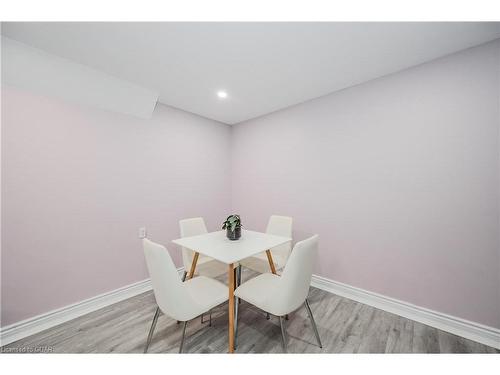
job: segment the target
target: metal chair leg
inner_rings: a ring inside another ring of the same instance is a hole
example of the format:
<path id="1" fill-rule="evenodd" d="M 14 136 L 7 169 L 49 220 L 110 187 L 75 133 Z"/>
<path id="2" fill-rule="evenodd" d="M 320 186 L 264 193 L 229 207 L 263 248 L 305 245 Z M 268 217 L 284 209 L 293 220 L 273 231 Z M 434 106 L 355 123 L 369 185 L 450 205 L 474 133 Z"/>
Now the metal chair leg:
<path id="1" fill-rule="evenodd" d="M 183 274 L 182 279 L 181 277 L 182 282 L 184 282 L 187 276 L 187 271 L 184 271 Z M 177 324 L 180 324 L 180 321 L 177 321 Z"/>
<path id="2" fill-rule="evenodd" d="M 146 345 L 144 351 L 144 353 L 147 353 L 154 331 L 157 321 L 158 317 L 160 313 L 160 309 L 158 306 L 155 312 L 151 327 L 149 331 L 149 332 Z"/>
<path id="3" fill-rule="evenodd" d="M 204 322 L 204 318 L 203 320 L 204 317 L 204 314 L 201 314 L 201 324 L 205 323 Z"/>
<path id="4" fill-rule="evenodd" d="M 243 266 L 239 265 L 237 268 L 237 279 L 236 277 L 237 282 L 237 286 L 240 286 L 241 284 L 241 270 L 242 272 L 241 267 Z"/>
<path id="5" fill-rule="evenodd" d="M 266 319 L 269 320 L 270 319 L 270 315 L 267 311 L 266 313 Z"/>
<path id="6" fill-rule="evenodd" d="M 322 344 L 320 338 L 315 321 L 311 310 L 310 307 L 308 300 L 306 298 L 305 303 L 305 305 L 310 319 L 312 323 L 313 328 L 318 344 L 320 348 L 322 348 Z"/>
<path id="7" fill-rule="evenodd" d="M 241 300 L 237 297 L 235 297 L 235 301 L 234 326 L 235 326 L 234 331 L 234 349 L 238 348 L 237 347 L 237 343 L 238 325 L 238 310 L 239 300 Z"/>
<path id="8" fill-rule="evenodd" d="M 281 332 L 282 338 L 282 342 L 283 350 L 286 354 L 287 350 L 286 335 L 285 319 L 281 316 L 279 318 L 280 320 Z"/>
<path id="9" fill-rule="evenodd" d="M 238 288 L 241 284 L 242 274 L 242 268 L 241 263 L 238 267 L 237 284 Z M 237 303 L 241 304 L 241 299 L 238 299 L 239 302 Z"/>
<path id="10" fill-rule="evenodd" d="M 212 310 L 210 310 L 209 313 L 209 326 L 212 326 Z"/>
<path id="11" fill-rule="evenodd" d="M 186 321 L 185 320 L 183 327 L 182 336 L 179 351 L 179 353 L 182 353 L 185 339 L 185 335 L 186 327 L 188 322 Z"/>

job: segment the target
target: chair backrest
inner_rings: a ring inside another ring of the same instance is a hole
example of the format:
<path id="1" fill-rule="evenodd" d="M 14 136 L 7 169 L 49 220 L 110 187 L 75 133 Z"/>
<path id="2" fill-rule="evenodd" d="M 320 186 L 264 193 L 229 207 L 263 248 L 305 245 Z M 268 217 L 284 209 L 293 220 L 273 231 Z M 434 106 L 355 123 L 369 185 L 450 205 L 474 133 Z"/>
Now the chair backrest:
<path id="1" fill-rule="evenodd" d="M 318 247 L 318 234 L 307 239 L 296 243 L 280 278 L 279 287 L 273 299 L 276 311 L 281 311 L 283 315 L 292 312 L 303 304 L 308 294 Z"/>
<path id="2" fill-rule="evenodd" d="M 292 228 L 293 220 L 291 217 L 285 216 L 272 215 L 269 220 L 266 231 L 266 233 L 285 237 L 292 237 Z M 284 266 L 290 254 L 291 248 L 291 242 L 278 246 L 272 249 L 273 260 L 281 267 Z"/>
<path id="3" fill-rule="evenodd" d="M 192 311 L 195 303 L 190 296 L 186 293 L 175 266 L 166 248 L 147 239 L 143 239 L 143 244 L 147 267 L 149 272 L 156 301 L 163 313 L 174 319 L 183 321 L 188 314 Z"/>
<path id="4" fill-rule="evenodd" d="M 195 218 L 184 219 L 179 221 L 180 230 L 180 234 L 181 238 L 186 237 L 198 235 L 202 234 L 207 233 L 207 229 L 203 218 L 199 217 Z M 189 272 L 192 262 L 194 255 L 194 251 L 183 247 L 182 252 L 183 264 L 186 272 Z"/>

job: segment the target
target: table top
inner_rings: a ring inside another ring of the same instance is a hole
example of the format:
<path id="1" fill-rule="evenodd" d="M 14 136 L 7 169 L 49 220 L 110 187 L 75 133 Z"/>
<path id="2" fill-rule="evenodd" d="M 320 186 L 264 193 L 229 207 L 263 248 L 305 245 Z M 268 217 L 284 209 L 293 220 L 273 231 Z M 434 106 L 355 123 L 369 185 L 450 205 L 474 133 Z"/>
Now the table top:
<path id="1" fill-rule="evenodd" d="M 282 244 L 292 241 L 290 237 L 284 237 L 258 232 L 247 230 L 242 230 L 242 234 L 240 239 L 232 241 L 226 237 L 226 231 L 218 231 L 195 236 L 185 237 L 171 241 L 176 244 L 212 258 L 227 264 L 235 263 L 241 260 L 265 251 Z"/>

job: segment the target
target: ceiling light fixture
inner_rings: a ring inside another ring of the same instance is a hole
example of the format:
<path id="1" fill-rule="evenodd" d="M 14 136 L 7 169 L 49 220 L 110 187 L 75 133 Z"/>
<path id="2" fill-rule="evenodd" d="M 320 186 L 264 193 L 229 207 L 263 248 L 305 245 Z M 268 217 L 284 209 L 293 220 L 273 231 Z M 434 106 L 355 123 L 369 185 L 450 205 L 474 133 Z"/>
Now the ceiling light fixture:
<path id="1" fill-rule="evenodd" d="M 217 95 L 220 99 L 224 99 L 227 98 L 228 95 L 227 92 L 220 90 L 222 91 L 218 91 L 217 94 Z"/>

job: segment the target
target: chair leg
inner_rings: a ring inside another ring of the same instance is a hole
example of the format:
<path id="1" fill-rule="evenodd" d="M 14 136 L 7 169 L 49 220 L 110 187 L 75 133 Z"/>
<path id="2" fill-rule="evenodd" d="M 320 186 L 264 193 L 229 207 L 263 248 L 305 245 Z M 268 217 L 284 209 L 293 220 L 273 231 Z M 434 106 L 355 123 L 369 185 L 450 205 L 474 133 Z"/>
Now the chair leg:
<path id="1" fill-rule="evenodd" d="M 237 268 L 237 279 L 236 277 L 237 282 L 237 286 L 240 286 L 241 284 L 241 273 L 242 269 L 240 268 L 243 266 L 239 265 Z"/>
<path id="2" fill-rule="evenodd" d="M 187 276 L 187 271 L 184 271 L 183 274 L 181 281 L 182 279 L 182 282 L 184 282 Z M 177 324 L 180 324 L 180 321 L 177 321 Z"/>
<path id="3" fill-rule="evenodd" d="M 203 320 L 204 317 L 204 314 L 201 314 L 201 324 L 205 323 L 204 322 L 204 318 Z"/>
<path id="4" fill-rule="evenodd" d="M 238 267 L 238 271 L 237 284 L 238 288 L 241 284 L 242 274 L 242 268 L 241 263 Z M 238 303 L 241 304 L 241 299 L 238 299 Z"/>
<path id="5" fill-rule="evenodd" d="M 237 347 L 237 343 L 238 325 L 238 310 L 239 300 L 241 300 L 237 297 L 235 297 L 235 305 L 234 324 L 235 328 L 234 329 L 234 349 L 238 348 Z"/>
<path id="6" fill-rule="evenodd" d="M 322 348 L 322 344 L 320 338 L 315 321 L 311 310 L 310 307 L 308 300 L 306 298 L 305 303 L 305 305 L 310 319 L 312 323 L 313 328 L 318 344 L 320 348 Z"/>
<path id="7" fill-rule="evenodd" d="M 146 345 L 144 351 L 144 353 L 147 353 L 154 331 L 157 321 L 158 317 L 160 313 L 160 309 L 158 306 L 155 312 L 151 327 L 149 331 L 149 332 Z"/>
<path id="8" fill-rule="evenodd" d="M 209 313 L 209 326 L 212 326 L 212 310 L 210 310 Z"/>
<path id="9" fill-rule="evenodd" d="M 267 311 L 266 313 L 266 319 L 269 320 L 270 320 L 270 315 Z"/>
<path id="10" fill-rule="evenodd" d="M 286 354 L 287 350 L 286 335 L 285 319 L 281 316 L 279 318 L 280 320 L 281 332 L 282 338 L 282 342 L 283 350 Z"/>
<path id="11" fill-rule="evenodd" d="M 179 353 L 182 353 L 185 339 L 185 335 L 186 327 L 188 322 L 186 321 L 185 320 L 183 327 L 182 336 L 179 351 Z"/>

